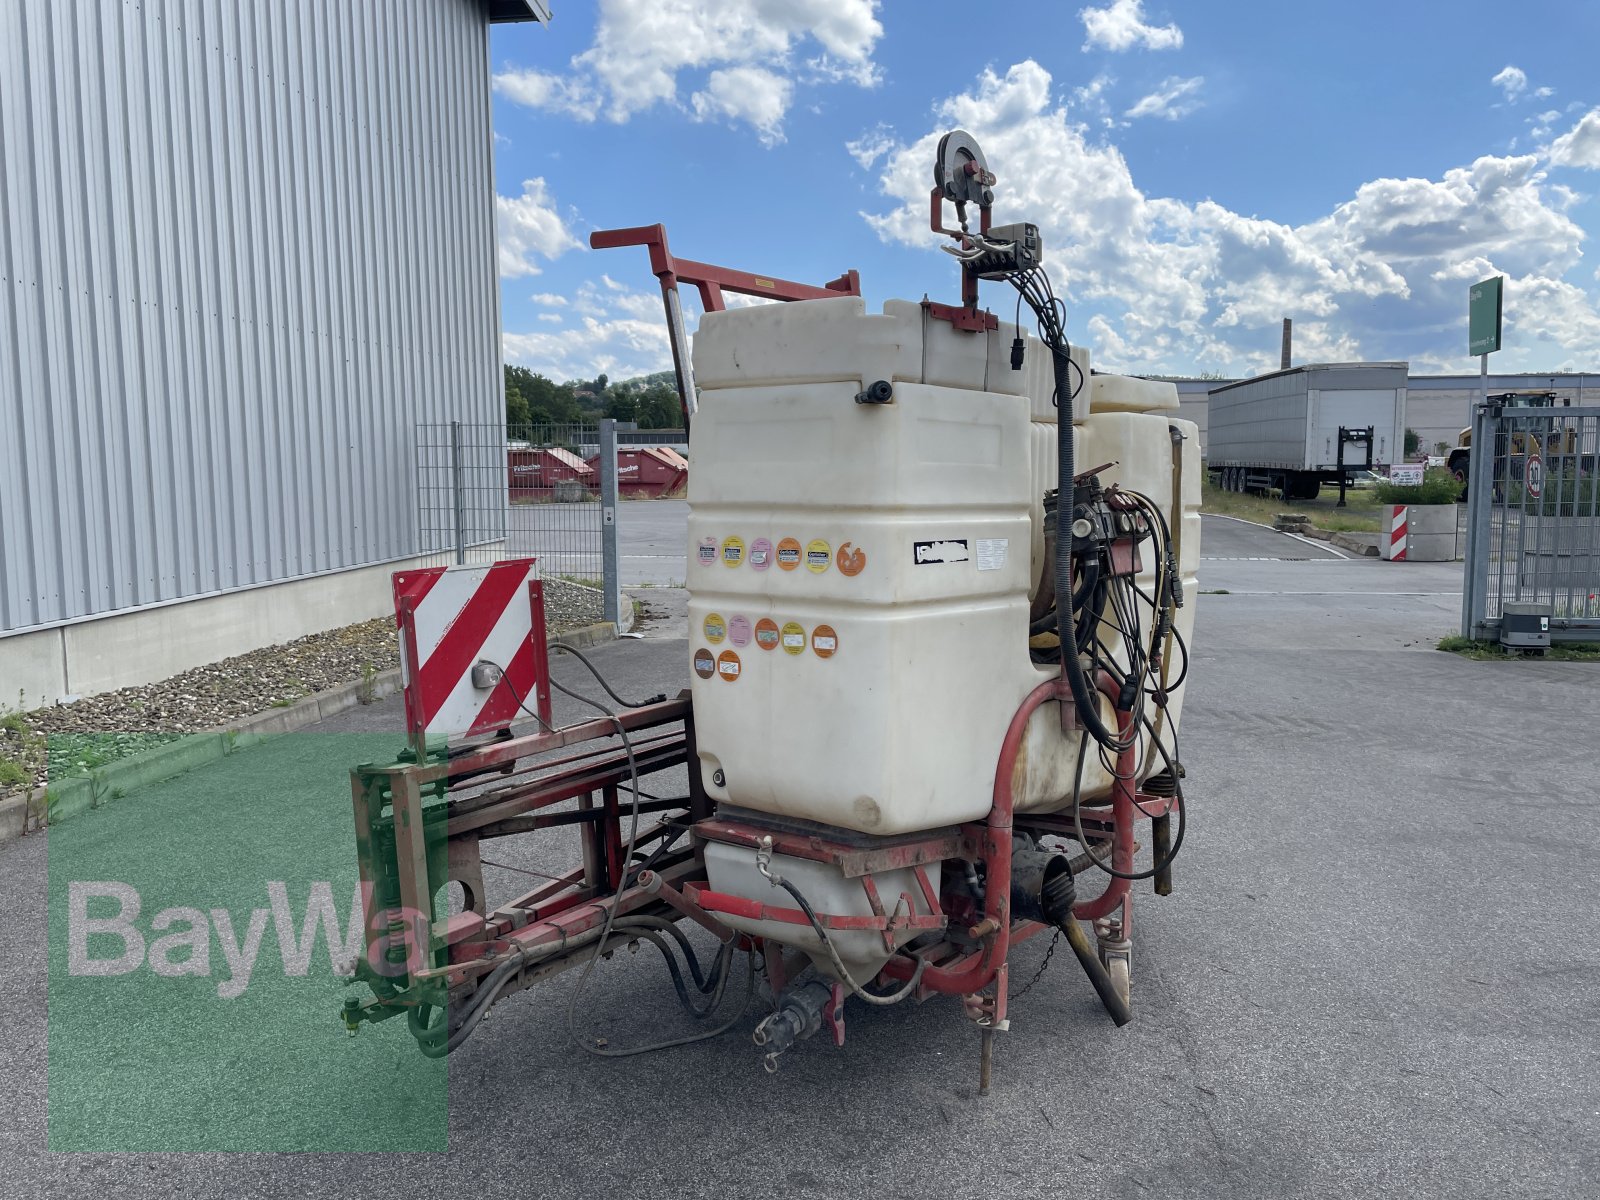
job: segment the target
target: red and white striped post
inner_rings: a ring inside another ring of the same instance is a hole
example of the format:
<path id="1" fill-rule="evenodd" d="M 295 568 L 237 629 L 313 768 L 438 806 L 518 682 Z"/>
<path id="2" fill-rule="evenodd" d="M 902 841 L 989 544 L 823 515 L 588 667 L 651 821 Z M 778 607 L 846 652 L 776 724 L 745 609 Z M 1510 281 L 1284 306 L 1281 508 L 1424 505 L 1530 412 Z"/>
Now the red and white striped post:
<path id="1" fill-rule="evenodd" d="M 1380 536 L 1381 557 L 1386 560 L 1395 561 L 1407 560 L 1408 531 L 1409 525 L 1408 506 L 1404 505 L 1389 506 L 1386 532 Z"/>

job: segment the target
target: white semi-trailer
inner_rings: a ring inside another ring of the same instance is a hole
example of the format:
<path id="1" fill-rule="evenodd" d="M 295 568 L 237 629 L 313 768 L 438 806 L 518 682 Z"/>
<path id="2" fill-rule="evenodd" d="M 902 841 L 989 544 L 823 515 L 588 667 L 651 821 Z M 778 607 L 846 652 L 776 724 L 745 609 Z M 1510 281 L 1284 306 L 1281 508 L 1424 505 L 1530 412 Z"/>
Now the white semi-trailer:
<path id="1" fill-rule="evenodd" d="M 1343 488 L 1355 473 L 1385 466 L 1402 457 L 1409 367 L 1406 362 L 1311 364 L 1221 386 L 1209 392 L 1207 470 L 1222 489 L 1238 492 L 1266 492 L 1288 499 L 1314 499 L 1325 482 Z"/>

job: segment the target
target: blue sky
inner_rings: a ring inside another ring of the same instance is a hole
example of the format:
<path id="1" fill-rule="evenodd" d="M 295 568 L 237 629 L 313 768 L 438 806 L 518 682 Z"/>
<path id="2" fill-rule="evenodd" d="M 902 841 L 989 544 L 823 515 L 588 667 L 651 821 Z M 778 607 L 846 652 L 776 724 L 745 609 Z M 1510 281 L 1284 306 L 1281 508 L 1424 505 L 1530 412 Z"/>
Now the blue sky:
<path id="1" fill-rule="evenodd" d="M 1478 278 L 1507 274 L 1505 349 L 1490 361 L 1494 370 L 1600 368 L 1600 75 L 1600 5 L 1588 2 L 1284 4 L 1281 0 L 954 4 L 927 0 L 552 0 L 553 24 L 497 26 L 491 41 L 505 359 L 560 379 L 631 375 L 670 366 L 658 292 L 642 250 L 589 251 L 587 237 L 596 228 L 663 222 L 679 255 L 817 283 L 857 267 L 871 308 L 892 297 L 955 299 L 957 271 L 925 226 L 933 148 L 941 132 L 960 126 L 977 135 L 998 178 L 996 221 L 1034 220 L 1044 230 L 1047 269 L 1070 303 L 1069 336 L 1089 344 L 1097 366 L 1136 372 L 1244 374 L 1276 366 L 1281 317 L 1296 319 L 1296 360 L 1405 359 L 1426 373 L 1476 370 L 1465 350 L 1466 288 Z M 1005 285 L 984 285 L 989 303 L 1007 306 Z"/>

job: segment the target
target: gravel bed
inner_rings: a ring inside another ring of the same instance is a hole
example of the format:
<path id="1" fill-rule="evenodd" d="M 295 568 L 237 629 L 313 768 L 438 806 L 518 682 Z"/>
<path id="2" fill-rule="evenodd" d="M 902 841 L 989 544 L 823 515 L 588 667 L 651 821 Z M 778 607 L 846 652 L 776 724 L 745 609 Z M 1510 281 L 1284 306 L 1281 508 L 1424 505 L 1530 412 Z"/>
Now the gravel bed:
<path id="1" fill-rule="evenodd" d="M 274 707 L 286 707 L 314 693 L 370 677 L 399 666 L 394 620 L 385 617 L 301 638 L 286 645 L 266 648 L 184 672 L 166 680 L 7 717 L 0 724 L 0 797 L 19 789 L 28 775 L 33 786 L 47 781 L 46 755 L 56 764 L 56 775 L 83 773 L 189 733 L 205 731 Z M 544 580 L 547 628 L 551 634 L 598 622 L 604 618 L 600 591 L 558 579 Z"/>

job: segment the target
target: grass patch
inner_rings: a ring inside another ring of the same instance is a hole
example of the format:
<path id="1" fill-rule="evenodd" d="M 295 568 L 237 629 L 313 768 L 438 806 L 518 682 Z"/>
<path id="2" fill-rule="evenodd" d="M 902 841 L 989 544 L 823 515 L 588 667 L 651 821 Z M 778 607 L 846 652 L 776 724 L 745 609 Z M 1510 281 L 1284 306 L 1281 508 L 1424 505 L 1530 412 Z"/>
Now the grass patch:
<path id="1" fill-rule="evenodd" d="M 19 712 L 7 712 L 0 716 L 0 794 L 18 790 L 29 790 L 45 765 L 47 753 L 47 742 Z"/>
<path id="2" fill-rule="evenodd" d="M 1525 658 L 1522 654 L 1509 651 L 1496 642 L 1470 639 L 1455 635 L 1442 638 L 1437 644 L 1437 649 L 1477 661 L 1503 661 Z M 1600 643 L 1554 643 L 1542 657 L 1555 661 L 1600 662 Z"/>
<path id="3" fill-rule="evenodd" d="M 1398 485 L 1385 482 L 1377 485 L 1372 491 L 1375 499 L 1381 505 L 1442 505 L 1455 503 L 1461 495 L 1461 484 L 1447 468 L 1432 468 L 1425 471 L 1424 482 L 1419 485 Z"/>
<path id="4" fill-rule="evenodd" d="M 1339 532 L 1378 532 L 1382 525 L 1381 511 L 1375 496 L 1368 489 L 1347 491 L 1347 508 L 1337 509 L 1337 490 L 1325 488 L 1317 499 L 1309 501 L 1276 499 L 1253 494 L 1227 492 L 1207 480 L 1202 485 L 1202 513 L 1235 517 L 1270 527 L 1277 513 L 1303 513 L 1320 529 Z"/>
<path id="5" fill-rule="evenodd" d="M 569 583 L 595 590 L 604 590 L 604 580 L 600 578 L 568 574 L 560 574 L 555 577 Z"/>

